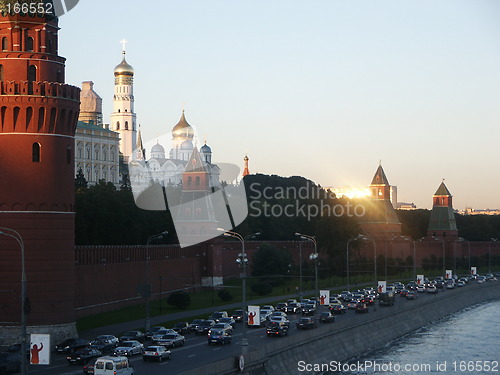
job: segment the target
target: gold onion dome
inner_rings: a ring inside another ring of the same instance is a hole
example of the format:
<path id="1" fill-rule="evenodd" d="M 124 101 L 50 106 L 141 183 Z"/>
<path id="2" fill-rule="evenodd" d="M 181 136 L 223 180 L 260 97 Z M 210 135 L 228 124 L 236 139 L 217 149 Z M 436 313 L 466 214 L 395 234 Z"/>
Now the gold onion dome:
<path id="1" fill-rule="evenodd" d="M 134 76 L 134 68 L 126 62 L 125 56 L 125 52 L 123 52 L 123 58 L 121 63 L 115 67 L 114 71 L 114 75 L 117 76 L 125 75 L 126 76 Z"/>
<path id="2" fill-rule="evenodd" d="M 174 139 L 181 139 L 192 140 L 194 137 L 194 131 L 190 124 L 186 121 L 184 111 L 183 112 L 181 118 L 177 124 L 173 127 L 172 134 Z"/>

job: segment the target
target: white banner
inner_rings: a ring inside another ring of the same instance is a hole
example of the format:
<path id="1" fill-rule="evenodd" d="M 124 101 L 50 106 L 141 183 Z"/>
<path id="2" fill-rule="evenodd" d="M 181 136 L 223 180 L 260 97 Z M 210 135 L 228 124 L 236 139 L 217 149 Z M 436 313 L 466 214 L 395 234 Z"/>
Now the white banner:
<path id="1" fill-rule="evenodd" d="M 31 334 L 30 347 L 30 364 L 39 365 L 50 365 L 50 334 Z"/>
<path id="2" fill-rule="evenodd" d="M 449 280 L 452 279 L 452 274 L 453 276 L 452 270 L 446 270 L 445 279 Z"/>
<path id="3" fill-rule="evenodd" d="M 258 306 L 248 306 L 248 325 L 251 326 L 260 326 L 260 307 Z"/>
<path id="4" fill-rule="evenodd" d="M 385 281 L 378 281 L 378 285 L 377 289 L 378 293 L 385 293 L 387 292 L 386 285 L 387 287 L 387 282 Z"/>
<path id="5" fill-rule="evenodd" d="M 477 267 L 471 267 L 471 275 L 477 275 Z"/>
<path id="6" fill-rule="evenodd" d="M 424 275 L 417 275 L 417 285 L 421 286 L 419 285 L 422 285 L 423 287 L 424 281 Z"/>
<path id="7" fill-rule="evenodd" d="M 320 301 L 320 305 L 329 305 L 330 295 L 330 291 L 328 290 L 320 290 L 319 301 Z"/>

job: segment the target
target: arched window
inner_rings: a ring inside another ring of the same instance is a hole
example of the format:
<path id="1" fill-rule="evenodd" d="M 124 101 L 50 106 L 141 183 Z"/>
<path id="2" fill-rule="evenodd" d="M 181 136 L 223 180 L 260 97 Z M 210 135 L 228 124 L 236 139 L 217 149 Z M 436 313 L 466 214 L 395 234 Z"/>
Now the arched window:
<path id="1" fill-rule="evenodd" d="M 30 65 L 28 68 L 28 80 L 29 82 L 33 82 L 37 80 L 36 78 L 37 74 L 37 69 L 35 65 Z"/>
<path id="2" fill-rule="evenodd" d="M 125 121 L 125 130 L 128 130 L 128 121 Z"/>
<path id="3" fill-rule="evenodd" d="M 116 125 L 116 130 L 120 130 L 120 122 L 118 121 Z"/>
<path id="4" fill-rule="evenodd" d="M 4 69 L 3 65 L 0 64 L 0 82 L 3 82 L 4 80 Z"/>
<path id="5" fill-rule="evenodd" d="M 36 163 L 40 163 L 41 161 L 41 145 L 38 143 L 34 143 L 32 146 L 32 162 Z"/>
<path id="6" fill-rule="evenodd" d="M 33 52 L 34 48 L 34 41 L 33 37 L 28 37 L 26 40 L 26 51 L 31 52 Z"/>
<path id="7" fill-rule="evenodd" d="M 201 180 L 199 176 L 197 176 L 195 180 L 195 184 L 196 186 L 200 186 L 201 184 Z"/>
<path id="8" fill-rule="evenodd" d="M 189 176 L 187 181 L 187 185 L 190 186 L 192 185 L 192 178 L 193 177 Z"/>
<path id="9" fill-rule="evenodd" d="M 7 37 L 3 37 L 2 40 L 2 49 L 3 51 L 7 51 L 8 49 L 8 39 Z"/>
<path id="10" fill-rule="evenodd" d="M 97 149 L 95 149 L 95 160 L 99 160 L 99 150 Z"/>

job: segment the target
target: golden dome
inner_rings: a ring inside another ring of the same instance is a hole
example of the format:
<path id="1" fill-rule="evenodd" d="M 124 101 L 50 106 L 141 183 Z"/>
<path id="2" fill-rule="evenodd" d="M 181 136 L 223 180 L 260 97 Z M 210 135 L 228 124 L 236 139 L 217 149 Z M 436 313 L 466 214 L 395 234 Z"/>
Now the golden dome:
<path id="1" fill-rule="evenodd" d="M 183 111 L 181 118 L 179 121 L 174 127 L 172 131 L 173 139 L 179 139 L 192 140 L 194 137 L 194 131 L 190 124 L 186 121 L 185 116 Z"/>
<path id="2" fill-rule="evenodd" d="M 125 56 L 125 52 L 123 52 L 123 58 L 121 63 L 115 67 L 114 71 L 114 75 L 117 76 L 122 76 L 120 75 L 129 76 L 134 76 L 134 68 L 126 62 Z"/>

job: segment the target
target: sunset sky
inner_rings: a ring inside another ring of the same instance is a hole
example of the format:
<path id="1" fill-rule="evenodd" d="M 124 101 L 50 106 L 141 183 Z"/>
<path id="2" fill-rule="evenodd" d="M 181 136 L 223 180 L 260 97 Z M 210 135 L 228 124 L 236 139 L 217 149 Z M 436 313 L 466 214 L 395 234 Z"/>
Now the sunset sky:
<path id="1" fill-rule="evenodd" d="M 135 88 L 136 110 L 144 140 L 153 142 L 170 133 L 185 107 L 188 122 L 197 129 L 200 147 L 205 138 L 212 148 L 214 161 L 243 164 L 243 158 L 248 151 L 251 172 L 288 176 L 302 175 L 324 186 L 364 186 L 369 184 L 381 160 L 390 183 L 398 186 L 399 199 L 427 209 L 431 206 L 433 194 L 443 179 L 454 196 L 454 208 L 500 208 L 500 144 L 500 2 L 495 0 L 364 0 L 341 1 L 329 0 L 140 0 L 80 0 L 79 6 L 60 18 L 60 54 L 67 58 L 66 81 L 74 86 L 91 79 L 104 101 L 104 119 L 108 124 L 112 106 L 114 78 L 113 69 L 121 60 L 121 39 L 127 39 L 127 60 L 135 69 Z"/>

